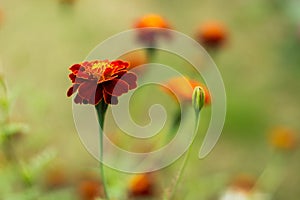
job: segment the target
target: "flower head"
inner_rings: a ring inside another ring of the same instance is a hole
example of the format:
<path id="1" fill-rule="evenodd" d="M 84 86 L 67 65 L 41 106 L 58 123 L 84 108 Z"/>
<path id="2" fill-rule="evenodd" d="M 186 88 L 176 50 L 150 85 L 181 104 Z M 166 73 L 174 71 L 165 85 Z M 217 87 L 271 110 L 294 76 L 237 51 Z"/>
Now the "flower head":
<path id="1" fill-rule="evenodd" d="M 153 196 L 154 194 L 154 186 L 153 177 L 149 174 L 136 174 L 138 175 L 134 175 L 130 181 L 129 186 L 129 196 L 134 197 L 140 197 Z"/>
<path id="2" fill-rule="evenodd" d="M 169 39 L 170 35 L 166 33 L 168 32 L 162 31 L 159 29 L 170 29 L 171 27 L 167 21 L 162 17 L 160 15 L 154 14 L 149 14 L 142 17 L 135 23 L 134 28 L 140 29 L 141 30 L 138 30 L 138 40 L 149 45 L 155 45 L 157 38 L 158 37 L 162 36 Z M 157 29 L 142 29 L 143 28 L 159 28 Z"/>
<path id="3" fill-rule="evenodd" d="M 169 80 L 166 85 L 165 88 L 169 89 L 164 91 L 166 91 L 170 92 L 175 98 L 178 97 L 180 102 L 190 102 L 192 101 L 193 93 L 195 87 L 200 86 L 203 90 L 205 94 L 204 105 L 206 105 L 206 106 L 210 104 L 211 100 L 210 94 L 207 88 L 201 83 L 195 80 L 191 80 L 183 77 L 177 77 Z M 176 97 L 175 95 L 176 93 Z"/>
<path id="4" fill-rule="evenodd" d="M 227 38 L 227 32 L 225 28 L 221 23 L 212 21 L 210 22 L 208 22 L 202 25 L 196 34 L 196 40 L 201 44 L 209 48 L 217 48 L 223 45 Z"/>
<path id="5" fill-rule="evenodd" d="M 285 150 L 290 150 L 294 149 L 297 145 L 297 138 L 295 132 L 286 128 L 280 127 L 278 127 L 271 132 L 270 138 L 270 142 L 272 146 L 278 149 Z"/>
<path id="6" fill-rule="evenodd" d="M 72 85 L 67 92 L 68 97 L 72 95 L 76 92 L 78 92 L 74 99 L 75 103 L 82 104 L 89 104 L 96 105 L 103 99 L 106 104 L 117 104 L 118 102 L 117 96 L 118 97 L 132 89 L 134 89 L 137 85 L 136 81 L 137 81 L 136 75 L 132 73 L 127 71 L 127 67 L 128 69 L 130 63 L 119 60 L 113 61 L 103 60 L 105 61 L 98 60 L 89 62 L 87 61 L 79 64 L 75 64 L 70 67 L 71 72 L 69 76 L 72 82 Z"/>

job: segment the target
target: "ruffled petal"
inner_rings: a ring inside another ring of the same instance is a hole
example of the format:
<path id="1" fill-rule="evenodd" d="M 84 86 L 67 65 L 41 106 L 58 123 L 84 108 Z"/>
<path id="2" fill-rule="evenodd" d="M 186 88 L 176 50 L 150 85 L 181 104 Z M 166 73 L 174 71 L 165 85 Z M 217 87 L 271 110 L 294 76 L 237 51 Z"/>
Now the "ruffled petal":
<path id="1" fill-rule="evenodd" d="M 121 77 L 128 72 L 126 71 L 128 70 L 120 70 L 122 71 L 118 71 L 117 73 L 114 73 L 114 76 Z"/>
<path id="2" fill-rule="evenodd" d="M 111 66 L 112 65 L 114 66 L 114 70 L 112 71 L 117 72 L 121 70 L 125 69 L 129 67 L 129 63 L 128 62 L 120 61 L 122 60 L 118 60 L 111 62 Z"/>
<path id="3" fill-rule="evenodd" d="M 104 90 L 109 94 L 115 96 L 120 96 L 125 93 L 127 93 L 129 89 L 129 85 L 124 81 L 120 79 L 116 79 L 103 83 Z"/>
<path id="4" fill-rule="evenodd" d="M 90 75 L 89 75 L 83 71 L 78 71 L 76 75 L 78 78 L 87 79 L 91 78 L 90 77 Z"/>
<path id="5" fill-rule="evenodd" d="M 72 83 L 76 82 L 75 81 L 76 77 L 76 75 L 72 73 L 68 75 L 70 76 L 69 77 Z"/>
<path id="6" fill-rule="evenodd" d="M 124 74 L 121 78 L 121 80 L 125 81 L 129 86 L 129 88 L 130 90 L 136 88 L 137 86 L 137 76 L 133 73 L 127 72 L 129 73 Z"/>
<path id="7" fill-rule="evenodd" d="M 97 85 L 95 81 L 88 81 L 86 82 L 85 82 L 81 84 L 80 85 L 78 90 L 78 94 L 84 99 L 90 100 L 91 97 L 93 97 L 96 91 Z"/>
<path id="8" fill-rule="evenodd" d="M 112 72 L 113 72 L 113 68 L 106 68 L 103 73 L 104 78 L 105 77 L 107 77 L 111 76 Z"/>
<path id="9" fill-rule="evenodd" d="M 103 98 L 103 88 L 99 85 L 98 85 L 96 90 L 94 102 L 91 104 L 97 105 Z"/>
<path id="10" fill-rule="evenodd" d="M 106 90 L 103 90 L 103 95 L 105 103 L 114 105 L 118 104 L 118 101 L 117 97 L 113 96 L 112 96 L 109 94 L 104 91 Z"/>
<path id="11" fill-rule="evenodd" d="M 72 73 L 76 74 L 79 70 L 81 66 L 80 64 L 76 64 L 72 65 L 69 69 L 73 72 Z"/>
<path id="12" fill-rule="evenodd" d="M 80 84 L 74 84 L 73 86 L 68 89 L 67 94 L 68 97 L 72 96 L 77 90 L 79 85 Z"/>
<path id="13" fill-rule="evenodd" d="M 77 104 L 82 104 L 83 103 L 83 99 L 77 94 L 75 98 L 74 97 L 74 102 Z"/>

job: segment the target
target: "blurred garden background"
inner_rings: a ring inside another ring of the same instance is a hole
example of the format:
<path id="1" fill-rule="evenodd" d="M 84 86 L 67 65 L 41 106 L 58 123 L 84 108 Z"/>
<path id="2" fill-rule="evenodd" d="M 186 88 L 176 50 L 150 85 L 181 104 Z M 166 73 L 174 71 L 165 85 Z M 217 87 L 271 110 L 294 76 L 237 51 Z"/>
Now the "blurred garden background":
<path id="1" fill-rule="evenodd" d="M 170 24 L 170 28 L 181 32 L 195 39 L 207 24 L 220 24 L 223 36 L 221 45 L 208 50 L 219 69 L 224 81 L 227 97 L 227 113 L 225 125 L 220 139 L 213 151 L 203 160 L 198 160 L 198 153 L 201 140 L 197 140 L 192 150 L 192 154 L 176 191 L 174 199 L 243 200 L 251 192 L 251 199 L 297 200 L 300 194 L 299 187 L 300 152 L 297 144 L 300 128 L 300 92 L 300 1 L 296 0 L 199 0 L 176 1 L 136 0 L 127 1 L 117 0 L 29 0 L 25 1 L 7 0 L 0 0 L 0 78 L 6 81 L 7 93 L 2 85 L 0 91 L 1 105 L 0 196 L 2 200 L 35 199 L 95 199 L 102 194 L 101 181 L 98 171 L 98 161 L 89 154 L 78 137 L 73 120 L 71 99 L 66 97 L 66 92 L 70 85 L 68 67 L 75 63 L 81 63 L 94 47 L 112 35 L 133 28 L 141 17 L 150 13 L 154 13 L 161 16 Z M 160 199 L 164 189 L 170 185 L 181 160 L 170 167 L 141 177 L 108 169 L 107 180 L 112 199 Z M 203 112 L 203 122 L 209 122 L 210 110 L 208 106 Z M 157 62 L 170 62 L 161 52 L 158 56 Z M 142 102 L 133 109 L 135 113 L 144 112 Z M 240 197 L 228 197 L 237 191 Z M 141 64 L 147 58 L 141 58 Z M 9 112 L 9 118 L 5 115 Z"/>

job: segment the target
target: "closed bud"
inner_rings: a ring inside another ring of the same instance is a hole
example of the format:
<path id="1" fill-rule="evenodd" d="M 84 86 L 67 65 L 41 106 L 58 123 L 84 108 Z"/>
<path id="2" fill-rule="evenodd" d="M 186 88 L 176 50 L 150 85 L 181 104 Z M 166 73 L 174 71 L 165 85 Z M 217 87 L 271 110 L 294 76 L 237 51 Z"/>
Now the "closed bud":
<path id="1" fill-rule="evenodd" d="M 197 85 L 194 89 L 192 99 L 192 103 L 196 113 L 198 114 L 201 110 L 204 105 L 205 101 L 205 93 L 202 87 L 198 86 Z"/>

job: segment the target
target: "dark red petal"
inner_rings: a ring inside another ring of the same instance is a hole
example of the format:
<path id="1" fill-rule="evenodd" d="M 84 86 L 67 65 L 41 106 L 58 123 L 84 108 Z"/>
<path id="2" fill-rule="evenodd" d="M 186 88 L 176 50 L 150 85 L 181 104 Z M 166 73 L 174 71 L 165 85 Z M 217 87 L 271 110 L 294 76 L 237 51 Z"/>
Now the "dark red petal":
<path id="1" fill-rule="evenodd" d="M 115 73 L 114 72 L 114 76 L 116 76 L 120 77 L 124 75 L 126 72 L 127 74 L 127 70 L 122 70 L 120 71 L 119 71 Z"/>
<path id="2" fill-rule="evenodd" d="M 75 98 L 74 97 L 74 102 L 77 104 L 82 104 L 83 103 L 83 99 L 77 94 Z"/>
<path id="3" fill-rule="evenodd" d="M 125 93 L 127 93 L 129 89 L 129 85 L 124 81 L 120 79 L 116 79 L 103 83 L 104 90 L 109 94 L 115 96 L 120 96 Z"/>
<path id="4" fill-rule="evenodd" d="M 102 78 L 98 80 L 97 84 L 98 83 L 99 84 L 110 81 L 117 78 L 116 76 L 111 76 L 113 77 L 110 77 L 103 79 Z"/>
<path id="5" fill-rule="evenodd" d="M 77 72 L 78 72 L 81 66 L 80 64 L 75 64 L 73 65 L 69 68 L 75 75 Z"/>
<path id="6" fill-rule="evenodd" d="M 69 88 L 67 92 L 67 96 L 69 97 L 76 92 L 79 86 L 79 84 L 74 84 L 73 86 Z"/>
<path id="7" fill-rule="evenodd" d="M 113 96 L 112 96 L 109 94 L 104 91 L 106 90 L 103 90 L 103 95 L 105 103 L 114 105 L 118 104 L 118 101 L 117 97 Z"/>
<path id="8" fill-rule="evenodd" d="M 84 99 L 85 99 L 89 100 L 93 95 L 94 97 L 94 95 L 96 91 L 97 85 L 95 81 L 88 81 L 86 82 L 85 82 L 81 84 L 80 85 L 78 90 L 78 94 Z"/>
<path id="9" fill-rule="evenodd" d="M 106 68 L 104 72 L 103 73 L 104 77 L 110 76 L 113 70 L 113 68 Z"/>
<path id="10" fill-rule="evenodd" d="M 75 82 L 76 76 L 76 75 L 72 73 L 68 75 L 70 76 L 69 77 L 73 84 Z"/>
<path id="11" fill-rule="evenodd" d="M 95 98 L 95 102 L 94 100 L 93 104 L 96 105 L 103 99 L 103 90 L 102 86 L 98 85 L 96 91 Z"/>
<path id="12" fill-rule="evenodd" d="M 124 74 L 121 78 L 121 80 L 126 81 L 129 86 L 129 88 L 130 90 L 136 88 L 137 86 L 137 76 L 133 73 L 127 72 L 129 73 Z"/>
<path id="13" fill-rule="evenodd" d="M 112 61 L 111 64 L 111 65 L 118 66 L 128 67 L 129 65 L 129 63 L 121 60 L 114 60 L 116 61 Z"/>
<path id="14" fill-rule="evenodd" d="M 111 62 L 111 65 L 115 66 L 113 71 L 115 72 L 119 71 L 123 69 L 125 69 L 129 67 L 129 63 L 128 62 L 124 62 L 120 60 L 118 60 Z"/>
<path id="15" fill-rule="evenodd" d="M 69 88 L 67 92 L 67 97 L 69 97 L 74 93 L 73 90 L 74 92 L 74 87 L 73 86 Z"/>

